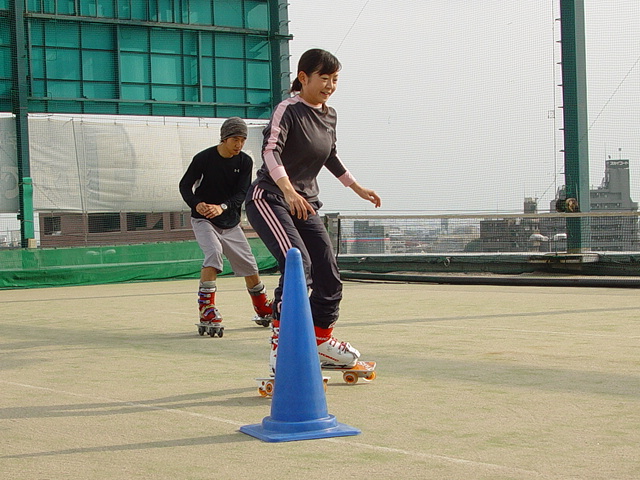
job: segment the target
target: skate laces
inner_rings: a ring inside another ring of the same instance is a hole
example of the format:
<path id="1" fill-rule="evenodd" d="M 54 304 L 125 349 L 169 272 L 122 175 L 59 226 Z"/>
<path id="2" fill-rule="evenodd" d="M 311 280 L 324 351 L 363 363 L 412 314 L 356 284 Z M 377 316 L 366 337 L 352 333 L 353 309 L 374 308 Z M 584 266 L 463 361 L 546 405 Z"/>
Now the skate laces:
<path id="1" fill-rule="evenodd" d="M 328 341 L 331 346 L 333 347 L 337 347 L 338 352 L 341 353 L 350 352 L 348 353 L 353 353 L 354 349 L 353 348 L 349 343 L 344 341 L 340 341 L 334 337 L 331 337 Z"/>
<path id="2" fill-rule="evenodd" d="M 271 339 L 270 337 L 270 342 L 272 346 L 272 350 L 276 350 L 278 345 L 279 331 L 279 327 L 273 327 L 272 334 Z"/>

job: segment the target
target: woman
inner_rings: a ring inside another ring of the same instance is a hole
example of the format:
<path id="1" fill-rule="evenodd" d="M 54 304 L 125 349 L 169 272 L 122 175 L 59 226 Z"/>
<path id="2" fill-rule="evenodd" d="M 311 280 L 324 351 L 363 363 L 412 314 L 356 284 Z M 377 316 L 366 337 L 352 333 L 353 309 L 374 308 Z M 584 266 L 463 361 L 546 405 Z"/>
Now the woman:
<path id="1" fill-rule="evenodd" d="M 291 91 L 294 95 L 280 103 L 275 109 L 268 125 L 265 129 L 262 153 L 264 162 L 248 192 L 246 204 L 247 217 L 253 227 L 279 264 L 280 271 L 284 272 L 286 253 L 293 246 L 301 251 L 308 286 L 311 288 L 310 303 L 320 360 L 323 365 L 354 366 L 361 354 L 348 343 L 336 340 L 332 334 L 339 312 L 339 305 L 342 298 L 342 285 L 334 252 L 322 220 L 317 212 L 322 205 L 318 198 L 317 176 L 324 166 L 346 186 L 351 188 L 357 195 L 379 207 L 382 201 L 374 191 L 360 186 L 338 157 L 336 149 L 336 111 L 325 103 L 335 91 L 341 64 L 335 56 L 321 49 L 311 49 L 300 57 L 297 76 L 292 85 Z M 274 317 L 270 369 L 274 372 L 279 326 L 279 318 L 283 281 L 283 277 L 274 292 Z"/>

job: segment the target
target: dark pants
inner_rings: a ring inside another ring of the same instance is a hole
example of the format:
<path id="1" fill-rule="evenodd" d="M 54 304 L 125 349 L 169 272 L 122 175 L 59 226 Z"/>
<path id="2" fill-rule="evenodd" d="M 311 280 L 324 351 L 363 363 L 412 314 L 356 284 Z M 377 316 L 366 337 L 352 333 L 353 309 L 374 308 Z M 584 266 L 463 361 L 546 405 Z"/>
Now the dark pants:
<path id="1" fill-rule="evenodd" d="M 328 234 L 321 218 L 317 213 L 304 220 L 293 217 L 283 197 L 282 197 L 255 187 L 250 190 L 246 205 L 247 218 L 267 248 L 277 261 L 282 274 L 274 294 L 275 308 L 274 315 L 278 318 L 280 310 L 284 280 L 286 253 L 293 246 L 301 251 L 307 286 L 311 288 L 310 303 L 314 326 L 322 328 L 331 328 L 338 318 L 340 302 L 342 298 L 342 285 L 336 260 Z M 313 205 L 316 212 L 320 204 Z"/>

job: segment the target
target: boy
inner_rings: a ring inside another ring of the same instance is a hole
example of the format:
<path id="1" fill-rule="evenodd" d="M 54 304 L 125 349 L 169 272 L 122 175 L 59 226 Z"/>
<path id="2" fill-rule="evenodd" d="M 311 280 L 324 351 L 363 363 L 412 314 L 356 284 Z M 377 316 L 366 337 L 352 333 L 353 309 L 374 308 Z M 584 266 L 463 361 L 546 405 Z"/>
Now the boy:
<path id="1" fill-rule="evenodd" d="M 240 118 L 233 117 L 226 120 L 220 129 L 220 144 L 208 148 L 195 155 L 180 182 L 179 186 L 182 197 L 191 209 L 191 222 L 196 239 L 205 256 L 201 271 L 198 298 L 200 318 L 199 332 L 203 335 L 205 327 L 220 327 L 215 330 L 222 337 L 222 317 L 215 305 L 216 278 L 223 268 L 223 254 L 228 259 L 235 274 L 244 277 L 257 316 L 253 321 L 268 327 L 272 313 L 271 302 L 267 299 L 265 287 L 260 279 L 257 264 L 246 238 L 240 226 L 241 208 L 251 181 L 253 163 L 251 157 L 242 151 L 248 134 L 247 124 Z"/>

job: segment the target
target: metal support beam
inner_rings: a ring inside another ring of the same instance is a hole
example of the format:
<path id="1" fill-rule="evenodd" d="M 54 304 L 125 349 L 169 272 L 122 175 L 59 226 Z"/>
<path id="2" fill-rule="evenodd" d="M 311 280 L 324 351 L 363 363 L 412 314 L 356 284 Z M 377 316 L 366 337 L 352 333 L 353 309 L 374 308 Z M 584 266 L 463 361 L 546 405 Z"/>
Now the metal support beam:
<path id="1" fill-rule="evenodd" d="M 14 40 L 11 53 L 12 57 L 12 112 L 15 116 L 16 132 L 16 143 L 19 185 L 19 218 L 21 230 L 21 247 L 35 247 L 35 237 L 32 180 L 30 170 L 28 119 L 28 85 L 27 78 L 28 64 L 24 19 L 24 0 L 10 0 L 11 14 L 11 33 Z"/>
<path id="2" fill-rule="evenodd" d="M 590 211 L 589 163 L 588 152 L 588 124 L 585 35 L 584 0 L 560 0 L 563 100 L 564 122 L 564 157 L 566 197 L 577 199 L 581 213 Z M 587 217 L 567 218 L 567 231 L 568 235 L 567 252 L 572 253 L 579 253 L 589 248 L 590 231 Z"/>
<path id="3" fill-rule="evenodd" d="M 285 98 L 287 97 L 290 86 L 290 63 L 289 42 L 292 38 L 288 30 L 289 19 L 288 18 L 288 0 L 272 0 L 269 2 L 270 8 L 271 32 L 270 30 L 271 48 L 272 88 L 272 106 L 273 108 Z"/>

